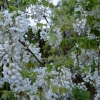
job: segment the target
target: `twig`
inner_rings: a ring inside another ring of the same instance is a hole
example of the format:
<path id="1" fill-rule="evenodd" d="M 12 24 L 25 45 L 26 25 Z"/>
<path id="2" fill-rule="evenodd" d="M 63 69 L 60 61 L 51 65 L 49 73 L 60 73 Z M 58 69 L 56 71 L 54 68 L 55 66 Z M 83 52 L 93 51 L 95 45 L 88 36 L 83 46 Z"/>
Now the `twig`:
<path id="1" fill-rule="evenodd" d="M 26 50 L 31 53 L 40 64 L 40 65 L 44 66 L 44 65 L 35 55 L 27 46 L 26 44 L 19 39 L 18 41 L 25 47 L 28 48 Z"/>
<path id="2" fill-rule="evenodd" d="M 45 15 L 43 15 L 44 18 L 50 27 L 51 27 Z"/>
<path id="3" fill-rule="evenodd" d="M 89 55 L 82 63 L 83 64 L 89 59 Z"/>
<path id="4" fill-rule="evenodd" d="M 7 53 L 8 52 L 6 52 L 1 56 L 0 57 L 2 60 L 3 58 Z"/>
<path id="5" fill-rule="evenodd" d="M 98 76 L 100 76 L 100 49 L 98 48 Z M 98 42 L 97 40 L 98 47 L 100 46 L 100 39 Z"/>
<path id="6" fill-rule="evenodd" d="M 9 5 L 8 0 L 6 0 L 7 7 L 9 8 Z"/>
<path id="7" fill-rule="evenodd" d="M 77 60 L 77 64 L 79 68 L 79 53 L 78 48 L 76 48 L 77 52 L 76 58 Z"/>
<path id="8" fill-rule="evenodd" d="M 100 51 L 99 49 L 98 58 L 98 76 L 100 76 Z"/>

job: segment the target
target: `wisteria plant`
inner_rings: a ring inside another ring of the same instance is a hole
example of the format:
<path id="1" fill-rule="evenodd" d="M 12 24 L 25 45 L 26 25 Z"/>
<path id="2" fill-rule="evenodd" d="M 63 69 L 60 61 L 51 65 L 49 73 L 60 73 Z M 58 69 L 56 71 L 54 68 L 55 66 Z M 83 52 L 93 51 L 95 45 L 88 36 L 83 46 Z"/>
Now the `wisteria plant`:
<path id="1" fill-rule="evenodd" d="M 1 0 L 0 3 L 0 96 L 1 100 L 99 100 L 100 98 L 100 26 L 99 28 L 100 22 L 100 0 L 62 0 L 58 2 L 58 5 L 54 6 L 51 0 Z M 30 25 L 29 16 L 34 20 L 34 26 Z M 41 24 L 41 20 L 45 20 L 46 24 L 42 23 Z M 26 9 L 31 9 L 28 13 Z"/>

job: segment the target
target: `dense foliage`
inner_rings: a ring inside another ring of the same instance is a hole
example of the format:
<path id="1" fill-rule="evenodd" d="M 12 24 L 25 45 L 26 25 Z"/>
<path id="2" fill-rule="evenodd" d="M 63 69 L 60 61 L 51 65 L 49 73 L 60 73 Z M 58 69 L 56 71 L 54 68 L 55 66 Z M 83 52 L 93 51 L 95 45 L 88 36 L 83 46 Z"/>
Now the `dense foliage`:
<path id="1" fill-rule="evenodd" d="M 98 100 L 100 97 L 100 26 L 99 28 L 100 22 L 100 0 L 60 0 L 56 6 L 53 5 L 52 1 L 48 0 L 1 0 L 0 3 L 0 94 L 1 100 Z M 29 16 L 33 19 L 36 25 L 32 26 L 29 21 Z M 46 20 L 47 24 L 41 23 L 41 20 Z M 29 7 L 31 11 L 27 12 L 25 9 Z"/>

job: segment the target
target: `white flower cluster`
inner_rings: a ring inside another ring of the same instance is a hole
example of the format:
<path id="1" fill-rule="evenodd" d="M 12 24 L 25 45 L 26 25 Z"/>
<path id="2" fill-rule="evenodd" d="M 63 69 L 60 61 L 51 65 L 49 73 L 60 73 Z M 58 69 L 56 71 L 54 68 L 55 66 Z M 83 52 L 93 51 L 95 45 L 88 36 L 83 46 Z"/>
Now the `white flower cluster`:
<path id="1" fill-rule="evenodd" d="M 40 48 L 35 46 L 34 44 L 34 47 L 31 43 L 29 46 L 29 48 L 35 55 L 40 61 L 42 60 L 40 50 Z"/>
<path id="2" fill-rule="evenodd" d="M 43 15 L 44 17 L 45 15 L 48 10 L 49 9 L 45 7 L 41 5 L 40 6 L 37 2 L 37 4 L 31 7 L 31 13 L 32 13 L 34 17 L 34 21 L 38 22 L 42 20 L 40 19 L 43 19 Z M 47 16 L 47 15 L 46 14 L 46 16 Z"/>
<path id="3" fill-rule="evenodd" d="M 83 90 L 87 90 L 87 87 L 85 86 L 85 82 L 80 82 L 82 83 L 74 84 L 74 86 L 78 87 L 78 88 Z"/>
<path id="4" fill-rule="evenodd" d="M 77 35 L 84 35 L 89 32 L 89 29 L 86 25 L 86 20 L 87 22 L 86 18 L 85 18 L 81 20 L 77 19 L 76 21 L 77 22 L 73 24 L 74 31 L 77 33 L 79 34 Z"/>
<path id="5" fill-rule="evenodd" d="M 38 33 L 38 27 L 34 26 L 32 26 L 32 31 L 34 34 Z"/>
<path id="6" fill-rule="evenodd" d="M 40 39 L 44 39 L 42 40 L 47 41 L 49 38 L 48 34 L 50 33 L 49 30 L 50 29 L 45 29 L 45 28 L 41 30 L 40 35 Z"/>
<path id="7" fill-rule="evenodd" d="M 59 29 L 55 28 L 54 31 L 55 32 L 57 33 L 55 34 L 57 38 L 57 40 L 55 46 L 57 47 L 60 43 L 62 40 L 62 34 Z"/>
<path id="8" fill-rule="evenodd" d="M 28 75 L 25 76 L 23 73 L 25 67 L 24 64 L 26 64 L 30 61 L 34 63 L 34 61 L 36 61 L 32 55 L 31 52 L 34 53 L 38 60 L 40 61 L 42 60 L 41 57 L 40 48 L 35 45 L 29 44 L 29 42 L 24 40 L 24 37 L 23 37 L 28 30 L 29 24 L 28 19 L 27 21 L 26 15 L 22 12 L 19 11 L 17 12 L 10 13 L 7 11 L 0 13 L 0 19 L 2 19 L 0 25 L 1 26 L 0 33 L 0 58 L 1 62 L 0 63 L 1 69 L 3 69 L 2 73 L 2 77 L 0 77 L 0 86 L 2 89 L 3 84 L 6 82 L 10 84 L 10 87 L 11 91 L 15 92 L 15 97 L 20 99 L 20 95 L 18 95 L 22 92 L 30 96 L 30 100 L 38 99 L 41 98 L 39 92 L 41 91 L 45 93 L 44 98 L 47 100 L 56 100 L 57 98 L 61 98 L 60 89 L 62 89 L 62 97 L 66 98 L 70 97 L 68 96 L 73 94 L 71 93 L 72 89 L 71 86 L 72 88 L 71 74 L 70 70 L 63 67 L 60 70 L 60 67 L 58 68 L 59 72 L 58 72 L 54 69 L 53 68 L 51 72 L 47 72 L 47 71 L 46 67 L 41 68 L 35 67 L 37 68 L 31 68 L 31 70 L 27 70 Z M 48 40 L 48 35 L 49 31 L 47 31 L 45 29 L 40 32 L 41 39 Z M 55 35 L 58 39 L 59 40 L 55 42 L 56 46 L 61 42 L 62 38 L 61 32 L 58 31 L 60 30 L 55 30 L 55 32 L 58 32 Z M 53 92 L 53 86 L 57 86 L 57 89 L 54 94 Z M 37 31 L 36 29 L 31 30 L 36 32 L 34 32 L 35 34 Z M 23 100 L 25 99 L 25 95 L 23 95 Z M 48 85 L 48 80 L 51 83 L 49 84 Z M 36 79 L 37 80 L 33 81 L 35 77 Z M 32 52 L 27 51 L 27 49 L 31 51 Z M 63 89 L 65 89 L 65 91 L 63 91 Z M 34 74 L 35 72 L 35 76 Z"/>
<path id="9" fill-rule="evenodd" d="M 81 52 L 78 56 L 76 53 L 72 52 L 72 57 L 74 60 L 74 66 L 78 66 L 78 62 L 79 64 L 80 69 L 79 70 L 84 72 L 82 73 L 81 74 L 82 78 L 84 82 L 79 83 L 77 84 L 73 84 L 76 86 L 81 89 L 83 89 L 87 90 L 87 86 L 86 88 L 85 83 L 87 83 L 91 84 L 95 87 L 96 91 L 96 93 L 94 99 L 94 100 L 98 100 L 99 97 L 100 99 L 100 76 L 98 74 L 98 69 L 97 68 L 93 69 L 95 70 L 92 74 L 93 67 L 96 66 L 94 67 L 98 66 L 98 52 L 95 50 L 89 50 L 81 49 Z M 95 65 L 92 64 L 96 63 L 95 64 Z M 78 48 L 78 45 L 77 46 Z M 85 69 L 87 70 L 84 70 Z"/>
<path id="10" fill-rule="evenodd" d="M 99 97 L 100 99 L 100 76 L 98 74 L 98 70 L 96 69 L 94 73 L 95 84 L 96 92 L 94 99 L 94 100 L 98 100 Z"/>
<path id="11" fill-rule="evenodd" d="M 49 41 L 49 43 L 52 47 L 57 47 L 60 43 L 62 41 L 62 33 L 60 32 L 60 29 L 56 28 L 54 28 L 52 33 L 51 33 L 49 28 L 43 28 L 43 29 L 40 29 L 41 31 L 40 31 L 40 39 L 43 39 L 44 41 Z M 32 27 L 32 31 L 33 33 L 36 34 L 36 33 L 39 34 L 39 33 L 37 33 L 39 29 L 37 27 Z M 49 40 L 50 40 L 50 41 Z"/>
<path id="12" fill-rule="evenodd" d="M 89 84 L 94 86 L 96 89 L 97 94 L 96 94 L 94 99 L 97 100 L 98 97 L 100 97 L 100 76 L 98 76 L 98 74 L 97 69 L 92 69 L 96 71 L 92 73 L 91 67 L 95 62 L 95 66 L 98 66 L 98 55 L 96 51 L 92 50 L 79 49 L 82 51 L 79 53 L 76 52 L 78 51 L 72 52 L 72 56 L 71 56 L 74 62 L 74 67 L 78 66 L 80 68 L 74 72 L 73 73 L 71 69 L 64 66 L 60 66 L 58 67 L 52 64 L 51 64 L 48 69 L 48 66 L 42 66 L 41 68 L 39 64 L 43 61 L 42 60 L 40 50 L 39 46 L 38 48 L 38 43 L 34 45 L 29 43 L 28 41 L 25 41 L 24 36 L 25 35 L 25 37 L 29 37 L 25 34 L 28 30 L 29 26 L 29 22 L 27 18 L 25 13 L 20 11 L 16 12 L 10 13 L 7 11 L 3 11 L 5 12 L 0 12 L 0 41 L 0 71 L 2 68 L 2 74 L 0 77 L 0 88 L 2 88 L 5 83 L 5 82 L 9 83 L 10 90 L 14 92 L 15 94 L 14 96 L 19 99 L 26 100 L 27 100 L 26 95 L 28 95 L 30 99 L 31 100 L 40 100 L 38 99 L 42 98 L 45 100 L 55 100 L 64 98 L 63 99 L 65 100 L 72 97 L 72 100 L 74 100 L 73 93 L 73 89 L 76 85 L 79 89 L 86 90 L 88 90 L 87 86 L 86 88 L 86 83 L 90 83 Z M 60 43 L 62 40 L 62 34 L 58 28 L 54 28 L 51 32 L 48 28 L 41 29 L 40 33 L 38 33 L 38 28 L 36 27 L 32 27 L 32 32 L 33 32 L 35 36 L 37 32 L 40 36 L 40 39 L 43 39 L 44 41 L 48 41 L 52 47 L 58 47 Z M 84 35 L 84 34 L 89 32 L 89 28 L 86 26 L 86 22 L 87 22 L 86 18 L 81 19 L 83 20 L 76 19 L 76 23 L 73 24 L 74 31 L 80 35 Z M 40 21 L 43 17 L 47 9 L 37 4 L 31 8 L 32 12 L 37 20 Z M 82 72 L 81 75 L 82 81 L 74 83 L 73 78 L 77 80 L 77 76 L 75 76 L 79 73 L 78 71 Z M 93 39 L 97 37 L 88 35 L 88 39 Z M 83 8 L 79 7 L 78 9 L 75 9 L 75 11 L 78 11 Z M 23 92 L 23 97 L 21 98 L 19 94 Z M 76 48 L 78 48 L 79 44 L 76 44 Z M 29 68 L 24 68 L 29 65 Z M 51 66 L 53 66 L 51 71 Z"/>
<path id="13" fill-rule="evenodd" d="M 72 52 L 72 57 L 74 60 L 74 66 L 77 66 L 77 63 L 79 63 L 80 68 L 81 67 L 84 66 L 84 65 L 88 66 L 92 65 L 93 61 L 94 60 L 97 66 L 98 62 L 97 64 L 98 56 L 97 52 L 93 50 L 89 50 L 81 49 L 81 54 L 79 55 L 75 54 L 77 53 Z M 77 57 L 79 60 L 79 62 L 78 62 L 77 61 Z M 85 67 L 83 67 L 83 68 L 84 68 Z"/>
<path id="14" fill-rule="evenodd" d="M 52 100 L 50 99 L 55 100 L 61 98 L 65 98 L 65 99 L 70 97 L 72 94 L 72 85 L 71 74 L 70 70 L 65 68 L 65 67 L 60 68 L 59 66 L 58 68 L 59 72 L 58 72 L 55 70 L 53 68 L 51 72 L 47 72 L 47 68 L 46 67 L 42 68 L 36 68 L 30 72 L 32 72 L 37 73 L 36 80 L 35 82 L 30 81 L 30 79 L 28 78 L 23 78 L 21 74 L 20 75 L 20 70 L 23 70 L 19 68 L 21 67 L 16 66 L 13 64 L 12 63 L 12 67 L 8 68 L 6 66 L 4 74 L 6 74 L 6 81 L 4 82 L 8 82 L 9 79 L 10 89 L 13 91 L 17 93 L 23 92 L 29 95 L 30 99 L 30 100 L 34 100 L 35 98 L 39 99 L 40 98 L 42 98 L 42 97 L 40 97 L 40 93 L 38 95 L 38 92 L 40 92 L 43 94 L 43 97 L 44 98 L 47 100 Z M 16 98 L 20 98 L 18 94 L 15 94 Z M 64 91 L 60 89 L 65 89 L 65 91 Z M 56 87 L 58 88 L 55 90 L 54 89 Z M 60 95 L 61 90 L 62 92 Z M 28 99 L 23 98 L 26 100 Z M 55 92 L 54 94 L 54 90 Z M 14 66 L 16 67 L 13 67 Z"/>
<path id="15" fill-rule="evenodd" d="M 89 40 L 98 38 L 93 34 L 88 34 L 88 36 L 87 36 Z"/>
<path id="16" fill-rule="evenodd" d="M 7 11 L 3 11 L 5 12 L 0 12 L 0 31 L 0 67 L 1 67 L 0 69 L 4 69 L 2 71 L 2 77 L 0 77 L 0 88 L 2 88 L 3 84 L 6 82 L 10 84 L 10 89 L 14 92 L 16 92 L 16 94 L 18 97 L 17 93 L 28 91 L 30 91 L 29 94 L 32 94 L 34 89 L 35 91 L 36 89 L 33 84 L 33 82 L 31 86 L 31 82 L 28 77 L 24 78 L 22 74 L 21 74 L 23 66 L 23 63 L 28 63 L 30 59 L 33 62 L 37 60 L 33 60 L 31 56 L 32 54 L 26 50 L 28 49 L 32 52 L 33 52 L 36 57 L 40 60 L 41 60 L 41 54 L 39 52 L 40 48 L 38 48 L 34 46 L 31 45 L 33 44 L 29 44 L 27 40 L 26 42 L 23 37 L 28 30 L 29 26 L 29 22 L 27 18 L 25 13 L 20 11 L 16 12 L 10 13 Z M 25 47 L 26 45 L 28 47 Z M 25 43 L 25 46 L 24 45 Z"/>
<path id="17" fill-rule="evenodd" d="M 83 6 L 78 3 L 77 2 L 74 8 L 74 13 L 75 11 L 74 16 L 78 17 L 80 12 L 81 17 L 86 18 L 88 15 L 89 14 L 88 11 L 84 11 L 84 8 L 82 7 Z M 81 1 L 82 0 L 78 0 L 76 1 L 85 3 L 83 0 Z M 86 5 L 90 4 L 89 3 L 88 1 Z"/>
<path id="18" fill-rule="evenodd" d="M 18 42 L 19 38 L 21 41 L 24 41 L 23 35 L 28 31 L 29 23 L 26 17 L 26 14 L 20 11 L 11 13 L 7 12 L 9 11 L 5 11 L 0 13 L 1 16 L 0 17 L 1 21 L 2 25 L 1 23 L 0 34 L 0 44 L 2 48 L 0 49 L 2 49 L 0 53 L 3 61 L 4 60 L 6 61 L 7 59 L 7 63 L 14 62 L 20 65 L 21 64 L 20 61 L 21 58 L 20 55 L 23 49 L 23 48 L 22 44 Z M 2 60 L 1 64 L 3 62 Z"/>
<path id="19" fill-rule="evenodd" d="M 62 33 L 61 33 L 59 28 L 54 28 L 53 31 L 53 35 L 48 38 L 48 41 L 50 39 L 49 43 L 54 49 L 54 47 L 58 47 L 60 44 L 62 40 Z M 51 40 L 52 40 L 52 41 L 51 42 Z"/>
<path id="20" fill-rule="evenodd" d="M 74 11 L 76 12 L 79 11 L 83 11 L 83 9 L 81 5 L 75 5 L 79 7 L 75 7 Z"/>
<path id="21" fill-rule="evenodd" d="M 65 99 L 69 97 L 69 96 L 73 94 L 71 93 L 72 89 L 72 86 L 71 73 L 69 69 L 67 69 L 64 67 L 60 68 L 59 66 L 58 69 L 60 71 L 57 71 L 54 69 L 53 68 L 51 72 L 48 72 L 46 67 L 44 68 L 37 68 L 33 70 L 38 73 L 37 78 L 35 83 L 39 90 L 39 88 L 42 88 L 45 95 L 44 94 L 44 98 L 47 100 L 52 100 L 50 99 L 55 100 L 58 98 L 62 98 L 61 97 L 60 91 L 61 91 L 63 90 L 60 90 L 61 88 L 62 87 L 67 91 L 63 91 L 63 94 L 62 92 L 62 97 L 66 98 Z M 53 89 L 54 88 L 57 87 L 55 91 L 54 89 L 55 93 L 54 94 Z M 49 85 L 48 83 L 49 81 Z"/>

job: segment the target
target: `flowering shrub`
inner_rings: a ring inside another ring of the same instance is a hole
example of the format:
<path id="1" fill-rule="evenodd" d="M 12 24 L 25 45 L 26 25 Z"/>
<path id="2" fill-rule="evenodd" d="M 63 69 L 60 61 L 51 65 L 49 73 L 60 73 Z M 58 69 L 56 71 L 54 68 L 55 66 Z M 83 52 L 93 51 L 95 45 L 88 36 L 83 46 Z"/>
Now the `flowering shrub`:
<path id="1" fill-rule="evenodd" d="M 82 2 L 81 0 L 67 0 L 69 1 L 64 0 L 59 4 L 58 8 L 54 6 L 51 2 L 43 0 L 45 1 L 37 1 L 38 3 L 35 2 L 31 9 L 33 19 L 37 22 L 37 26 L 31 26 L 26 12 L 18 10 L 13 12 L 10 5 L 10 11 L 3 9 L 0 13 L 0 96 L 2 100 L 62 100 L 97 100 L 100 96 L 100 37 L 99 30 L 100 32 L 99 25 L 99 10 L 100 2 L 97 0 L 95 2 L 92 0 L 87 0 Z M 48 24 L 43 24 L 39 22 L 41 19 L 45 19 Z M 52 20 L 48 19 L 48 11 L 49 7 L 52 8 L 52 12 L 49 12 L 49 16 Z M 25 4 L 29 5 L 24 0 L 20 3 L 24 6 Z M 59 12 L 63 13 L 59 17 Z M 87 4 L 85 7 L 85 3 Z"/>

